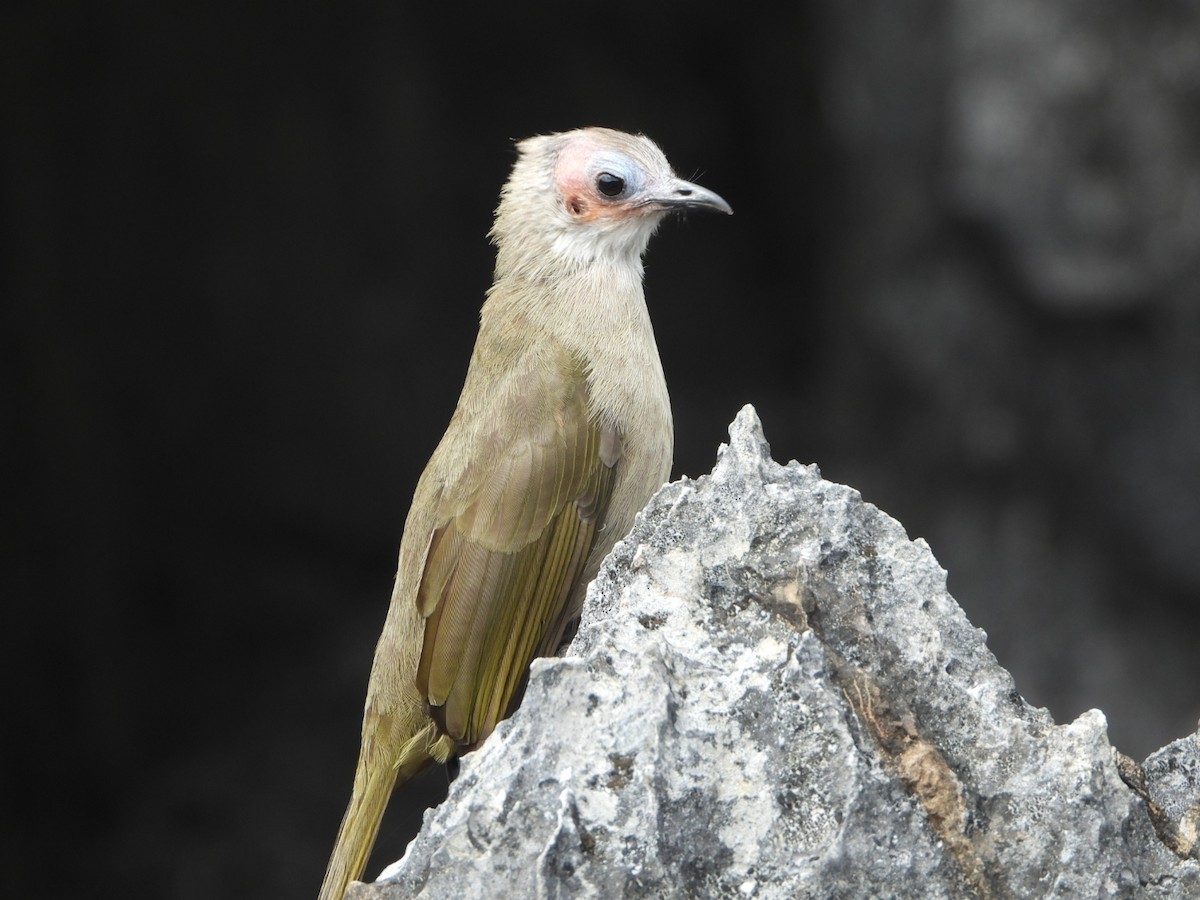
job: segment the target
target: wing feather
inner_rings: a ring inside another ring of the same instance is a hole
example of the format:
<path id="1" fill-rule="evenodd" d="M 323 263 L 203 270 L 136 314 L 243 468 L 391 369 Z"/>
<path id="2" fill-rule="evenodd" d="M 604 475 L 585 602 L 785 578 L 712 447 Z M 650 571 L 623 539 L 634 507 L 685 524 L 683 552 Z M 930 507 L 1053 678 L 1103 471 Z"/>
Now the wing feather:
<path id="1" fill-rule="evenodd" d="M 476 454 L 455 482 L 442 485 L 441 522 L 430 540 L 416 603 L 426 622 L 416 682 L 443 731 L 465 746 L 481 742 L 514 707 L 532 657 L 558 649 L 550 646 L 562 634 L 569 598 L 584 566 L 611 496 L 620 437 L 591 417 L 586 378 L 578 363 L 563 353 L 559 365 L 539 378 L 529 378 L 520 391 L 500 395 L 509 407 L 492 410 L 493 430 L 478 444 L 491 452 Z"/>

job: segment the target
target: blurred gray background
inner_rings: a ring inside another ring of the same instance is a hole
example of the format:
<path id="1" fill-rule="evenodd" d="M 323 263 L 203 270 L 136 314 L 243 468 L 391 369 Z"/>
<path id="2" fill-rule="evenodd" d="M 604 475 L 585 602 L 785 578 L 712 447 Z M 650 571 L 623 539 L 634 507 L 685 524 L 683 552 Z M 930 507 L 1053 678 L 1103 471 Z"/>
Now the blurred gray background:
<path id="1" fill-rule="evenodd" d="M 737 215 L 670 222 L 650 247 L 646 287 L 678 419 L 676 475 L 706 473 L 738 407 L 755 403 L 777 459 L 815 462 L 930 542 L 957 597 L 1027 699 L 1065 722 L 1092 706 L 1107 712 L 1114 744 L 1137 757 L 1195 729 L 1200 707 L 1200 7 L 1194 3 L 1006 0 L 815 2 L 763 11 L 714 3 L 395 6 L 87 4 L 69 0 L 0 12 L 2 291 L 0 338 L 5 710 L 0 894 L 33 897 L 43 882 L 85 884 L 90 895 L 277 898 L 314 895 L 349 788 L 366 674 L 390 590 L 401 526 L 416 478 L 454 408 L 493 259 L 484 234 L 513 156 L 511 138 L 594 123 L 645 132 L 660 142 L 680 172 L 725 195 Z M 396 800 L 376 862 L 399 857 L 419 809 L 445 786 L 436 772 Z"/>

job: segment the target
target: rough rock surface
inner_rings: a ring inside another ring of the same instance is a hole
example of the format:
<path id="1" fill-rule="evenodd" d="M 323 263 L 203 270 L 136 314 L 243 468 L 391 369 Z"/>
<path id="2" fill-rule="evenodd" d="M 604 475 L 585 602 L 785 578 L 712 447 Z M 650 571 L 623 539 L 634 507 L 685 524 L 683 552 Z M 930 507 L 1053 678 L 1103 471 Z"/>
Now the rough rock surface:
<path id="1" fill-rule="evenodd" d="M 951 576 L 958 599 L 1030 700 L 1065 720 L 1097 705 L 1109 715 L 1112 740 L 1142 756 L 1195 727 L 1200 659 L 1193 649 L 1200 624 L 1200 310 L 1195 287 L 1200 278 L 1200 5 L 1129 0 L 917 0 L 905 3 L 820 1 L 822 119 L 833 141 L 833 207 L 814 240 L 824 306 L 798 301 L 786 335 L 821 335 L 790 372 L 760 379 L 795 399 L 760 394 L 777 447 L 803 447 L 929 540 Z M 796 119 L 788 148 L 808 142 L 811 125 Z M 778 204 L 772 233 L 786 235 L 787 204 Z M 776 253 L 781 270 L 795 272 L 792 256 Z"/>
<path id="2" fill-rule="evenodd" d="M 591 590 L 580 631 L 564 657 L 535 662 L 524 704 L 463 767 L 446 803 L 428 813 L 424 828 L 380 884 L 354 887 L 351 898 L 436 897 L 1002 897 L 1075 896 L 1184 897 L 1200 895 L 1196 826 L 1200 817 L 1200 732 L 1163 749 L 1140 766 L 1113 750 L 1098 710 L 1062 726 L 1028 705 L 946 589 L 945 576 L 927 546 L 849 488 L 823 481 L 815 467 L 774 464 L 754 411 L 741 411 L 711 475 L 665 486 L 609 559 Z"/>

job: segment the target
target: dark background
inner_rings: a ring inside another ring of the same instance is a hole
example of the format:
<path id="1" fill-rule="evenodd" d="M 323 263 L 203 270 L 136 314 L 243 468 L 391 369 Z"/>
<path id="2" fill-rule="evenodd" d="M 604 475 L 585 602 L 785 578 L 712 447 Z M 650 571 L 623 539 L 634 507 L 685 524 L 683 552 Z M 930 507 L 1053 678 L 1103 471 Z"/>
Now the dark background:
<path id="1" fill-rule="evenodd" d="M 33 897 L 38 883 L 85 885 L 89 895 L 279 898 L 313 896 L 348 792 L 365 683 L 411 491 L 455 404 L 493 259 L 485 234 L 518 137 L 592 123 L 644 131 L 661 143 L 681 174 L 723 193 L 737 213 L 669 223 L 651 246 L 646 287 L 678 419 L 676 474 L 703 475 L 739 406 L 755 403 L 778 460 L 814 461 L 929 541 L 959 599 L 1027 698 L 1065 722 L 1093 705 L 1106 710 L 1115 744 L 1138 757 L 1196 728 L 1200 657 L 1200 16 L 1194 4 L 1123 2 L 815 2 L 765 10 L 698 2 L 379 7 L 42 3 L 0 13 L 3 135 L 0 355 L 5 713 L 0 894 Z M 400 856 L 406 825 L 387 824 L 378 863 Z"/>

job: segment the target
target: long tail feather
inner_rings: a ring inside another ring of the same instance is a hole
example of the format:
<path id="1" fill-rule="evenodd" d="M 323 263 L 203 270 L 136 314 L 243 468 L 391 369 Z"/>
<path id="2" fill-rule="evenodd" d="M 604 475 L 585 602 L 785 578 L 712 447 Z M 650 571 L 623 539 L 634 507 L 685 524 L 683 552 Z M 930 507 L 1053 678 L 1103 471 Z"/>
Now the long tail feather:
<path id="1" fill-rule="evenodd" d="M 361 879 L 376 840 L 384 811 L 395 788 L 417 775 L 434 759 L 444 761 L 451 749 L 446 739 L 438 740 L 434 727 L 431 723 L 407 741 L 393 760 L 385 759 L 371 739 L 364 741 L 357 768 L 352 796 L 341 823 L 320 891 L 319 900 L 341 900 L 350 882 Z"/>

